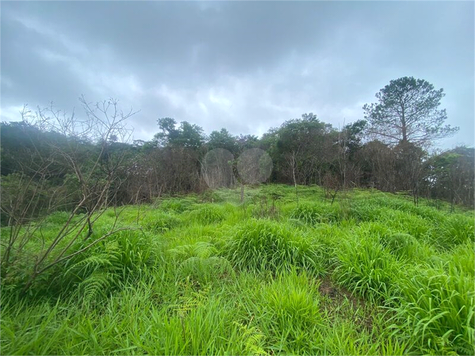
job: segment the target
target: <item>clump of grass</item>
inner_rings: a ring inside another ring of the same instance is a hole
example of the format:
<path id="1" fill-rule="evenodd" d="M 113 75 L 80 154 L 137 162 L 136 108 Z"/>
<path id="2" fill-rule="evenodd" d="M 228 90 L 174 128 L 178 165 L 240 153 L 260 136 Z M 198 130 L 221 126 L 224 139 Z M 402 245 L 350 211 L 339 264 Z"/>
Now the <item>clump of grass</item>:
<path id="1" fill-rule="evenodd" d="M 444 256 L 446 260 L 448 260 L 450 266 L 454 269 L 458 269 L 460 275 L 467 275 L 471 277 L 471 278 L 475 278 L 475 251 L 474 246 L 472 242 L 467 241 L 465 243 L 455 247 L 450 253 L 446 254 L 449 256 Z"/>
<path id="2" fill-rule="evenodd" d="M 418 258 L 420 254 L 420 245 L 418 241 L 411 235 L 403 233 L 396 233 L 392 234 L 382 235 L 381 241 L 382 245 L 392 252 L 395 255 L 407 259 L 411 259 Z"/>
<path id="3" fill-rule="evenodd" d="M 102 241 L 90 249 L 69 261 L 64 271 L 54 279 L 54 283 L 62 295 L 71 291 L 85 303 L 94 303 L 102 300 L 121 284 L 137 280 L 146 275 L 149 268 L 155 266 L 160 255 L 158 246 L 149 236 L 138 231 L 129 231 L 125 230 L 111 236 L 109 240 Z"/>
<path id="4" fill-rule="evenodd" d="M 379 220 L 382 224 L 383 223 L 393 230 L 398 232 L 405 233 L 409 234 L 413 236 L 418 240 L 424 240 L 429 241 L 433 229 L 433 225 L 428 221 L 421 217 L 401 210 L 396 210 L 392 209 L 384 208 L 384 212 L 381 216 Z"/>
<path id="5" fill-rule="evenodd" d="M 470 217 L 463 216 L 463 215 L 458 214 L 450 217 L 444 221 L 442 226 L 438 229 L 434 235 L 434 243 L 438 245 L 443 248 L 448 249 L 456 245 L 462 244 L 467 242 L 471 242 L 473 244 L 475 236 L 474 237 L 475 226 L 474 219 Z"/>
<path id="6" fill-rule="evenodd" d="M 225 217 L 224 213 L 222 208 L 214 205 L 208 204 L 202 204 L 204 205 L 192 211 L 189 215 L 192 221 L 198 224 L 205 225 L 221 222 Z"/>
<path id="7" fill-rule="evenodd" d="M 444 220 L 444 215 L 436 210 L 430 207 L 426 206 L 417 206 L 412 205 L 411 208 L 411 212 L 427 220 L 429 220 L 433 222 L 437 222 L 443 220 Z"/>
<path id="8" fill-rule="evenodd" d="M 143 218 L 141 225 L 147 230 L 153 232 L 163 233 L 181 225 L 182 221 L 180 218 L 171 213 L 167 213 L 158 211 L 159 212 L 150 213 Z"/>
<path id="9" fill-rule="evenodd" d="M 168 250 L 168 253 L 174 258 L 183 261 L 187 259 L 192 257 L 207 258 L 214 256 L 219 252 L 213 243 L 203 241 L 199 241 L 192 244 L 180 245 L 172 249 Z"/>
<path id="10" fill-rule="evenodd" d="M 447 270 L 441 269 L 424 269 L 410 270 L 407 274 L 407 278 L 402 279 L 398 282 L 402 291 L 402 297 L 398 306 L 392 309 L 395 313 L 395 318 L 398 330 L 410 330 L 409 338 L 415 342 L 422 354 L 455 354 L 473 355 L 475 351 L 474 347 L 475 317 L 475 284 L 472 273 L 464 273 L 453 265 L 449 265 Z"/>
<path id="11" fill-rule="evenodd" d="M 13 354 L 58 355 L 107 354 L 196 355 L 200 354 L 262 355 L 266 353 L 263 347 L 264 335 L 255 327 L 248 324 L 236 308 L 234 300 L 225 299 L 207 290 L 196 292 L 188 290 L 171 304 L 159 304 L 161 296 L 154 293 L 145 282 L 117 290 L 102 307 L 81 307 L 74 303 L 59 302 L 52 306 L 46 301 L 40 301 L 31 306 L 16 300 L 7 301 L 3 297 L 2 304 L 2 341 L 1 346 L 2 354 Z"/>
<path id="12" fill-rule="evenodd" d="M 74 317 L 74 312 L 80 315 L 80 310 L 75 306 L 71 304 L 71 308 L 66 308 L 58 303 L 52 305 L 48 302 L 38 303 L 28 303 L 24 300 L 16 298 L 2 296 L 1 342 L 1 355 L 11 354 L 24 355 L 29 354 L 42 355 L 64 354 L 61 345 L 58 341 L 68 330 L 68 320 Z"/>
<path id="13" fill-rule="evenodd" d="M 152 354 L 184 354 L 188 355 L 205 354 L 265 354 L 263 342 L 264 336 L 258 329 L 240 321 L 240 316 L 232 302 L 223 300 L 220 296 L 209 295 L 205 292 L 200 297 L 199 293 L 195 293 L 188 297 L 183 298 L 182 302 L 175 308 L 176 312 L 172 317 L 165 318 L 161 335 L 169 345 L 168 349 L 161 352 L 155 352 Z"/>
<path id="14" fill-rule="evenodd" d="M 191 257 L 182 262 L 178 270 L 178 275 L 180 279 L 186 279 L 191 280 L 195 283 L 202 285 L 215 282 L 218 283 L 223 280 L 226 280 L 233 277 L 235 274 L 231 264 L 226 258 L 213 256 L 205 258 L 199 257 Z"/>
<path id="15" fill-rule="evenodd" d="M 192 209 L 194 205 L 194 201 L 189 198 L 169 198 L 171 199 L 167 199 L 160 201 L 159 206 L 160 209 L 164 211 L 179 213 L 183 213 L 184 212 Z"/>
<path id="16" fill-rule="evenodd" d="M 45 223 L 50 224 L 56 224 L 58 225 L 63 224 L 67 221 L 70 216 L 70 213 L 63 211 L 59 211 L 51 214 L 45 219 Z"/>
<path id="17" fill-rule="evenodd" d="M 393 234 L 395 232 L 390 228 L 385 223 L 376 221 L 377 222 L 367 222 L 359 224 L 359 231 L 356 231 L 356 234 L 361 237 L 365 237 L 366 236 L 371 238 L 375 240 L 384 240 L 389 235 Z"/>
<path id="18" fill-rule="evenodd" d="M 358 222 L 367 221 L 373 221 L 377 220 L 380 214 L 380 209 L 378 209 L 378 206 L 371 202 L 360 201 L 356 204 L 352 204 L 349 212 L 348 217 L 354 219 Z"/>
<path id="19" fill-rule="evenodd" d="M 322 223 L 335 222 L 341 220 L 341 211 L 337 205 L 326 205 L 318 204 L 304 203 L 295 208 L 291 214 L 290 218 L 300 220 L 310 225 L 314 225 L 318 223 Z"/>
<path id="20" fill-rule="evenodd" d="M 214 203 L 223 202 L 224 200 L 222 196 L 215 191 L 210 189 L 208 189 L 197 196 L 197 201 L 200 203 Z"/>
<path id="21" fill-rule="evenodd" d="M 225 255 L 236 268 L 243 270 L 251 270 L 260 271 L 268 269 L 273 271 L 281 269 L 288 269 L 292 266 L 297 266 L 313 270 L 317 273 L 321 273 L 323 269 L 319 258 L 318 245 L 313 245 L 310 239 L 307 239 L 300 233 L 292 231 L 287 225 L 267 220 L 251 220 L 243 224 L 237 229 L 225 248 Z"/>
<path id="22" fill-rule="evenodd" d="M 342 242 L 337 252 L 338 261 L 335 272 L 338 282 L 351 290 L 373 302 L 385 301 L 391 297 L 393 281 L 397 278 L 400 271 L 400 267 L 392 255 L 382 247 L 377 238 L 370 236 L 359 236 Z"/>
<path id="23" fill-rule="evenodd" d="M 277 351 L 283 352 L 287 354 L 293 354 L 312 353 L 311 342 L 315 337 L 317 329 L 322 326 L 323 320 L 320 311 L 319 304 L 320 296 L 318 292 L 318 282 L 310 278 L 305 272 L 298 273 L 294 270 L 283 274 L 279 274 L 277 278 L 262 288 L 258 294 L 259 313 L 262 313 L 265 319 L 260 324 L 263 331 L 269 337 L 271 345 L 278 345 Z"/>
<path id="24" fill-rule="evenodd" d="M 288 224 L 294 228 L 298 230 L 306 230 L 307 226 L 304 221 L 297 219 L 293 218 L 289 218 L 287 221 Z"/>

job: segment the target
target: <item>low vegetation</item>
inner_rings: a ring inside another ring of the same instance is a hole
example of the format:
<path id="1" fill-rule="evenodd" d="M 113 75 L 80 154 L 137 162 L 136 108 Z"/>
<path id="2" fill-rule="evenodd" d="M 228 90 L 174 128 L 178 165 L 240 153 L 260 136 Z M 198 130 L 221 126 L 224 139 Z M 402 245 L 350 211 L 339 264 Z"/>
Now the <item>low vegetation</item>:
<path id="1" fill-rule="evenodd" d="M 1 279 L 1 354 L 98 354 L 173 354 L 186 355 L 209 354 L 309 354 L 369 355 L 440 354 L 474 355 L 475 314 L 474 249 L 474 212 L 440 203 L 437 210 L 428 199 L 414 206 L 411 197 L 370 190 L 342 191 L 333 202 L 321 187 L 299 187 L 298 204 L 293 186 L 266 185 L 247 189 L 241 205 L 240 190 L 228 189 L 177 198 L 162 198 L 149 205 L 138 205 L 106 210 L 96 220 L 91 238 L 77 238 L 69 250 L 71 254 L 112 230 L 117 231 L 83 252 L 54 265 L 35 279 L 26 293 L 24 287 L 39 251 L 53 239 L 70 215 L 60 212 L 47 216 L 24 249 L 11 249 L 12 265 Z M 11 229 L 3 227 L 2 243 L 8 240 Z"/>

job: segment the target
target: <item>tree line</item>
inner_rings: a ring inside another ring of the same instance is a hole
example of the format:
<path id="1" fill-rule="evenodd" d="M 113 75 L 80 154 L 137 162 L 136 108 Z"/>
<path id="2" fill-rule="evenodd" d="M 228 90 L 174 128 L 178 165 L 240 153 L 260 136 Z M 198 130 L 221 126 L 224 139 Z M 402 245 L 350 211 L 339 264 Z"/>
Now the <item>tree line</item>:
<path id="1" fill-rule="evenodd" d="M 208 188 L 202 169 L 206 153 L 216 149 L 226 150 L 228 156 L 220 169 L 230 172 L 231 178 L 222 184 L 227 187 L 246 183 L 236 170 L 238 158 L 247 149 L 258 148 L 267 152 L 273 163 L 272 174 L 267 181 L 296 185 L 321 185 L 329 192 L 360 187 L 369 187 L 389 192 L 403 191 L 412 195 L 416 204 L 420 196 L 474 207 L 474 149 L 463 146 L 430 155 L 428 149 L 434 140 L 454 133 L 457 129 L 444 124 L 447 117 L 445 110 L 439 110 L 443 89 L 437 90 L 425 80 L 404 77 L 391 82 L 376 94 L 377 102 L 364 106 L 365 118 L 338 128 L 322 121 L 313 113 L 304 114 L 299 118 L 288 120 L 278 127 L 272 128 L 260 138 L 253 135 L 233 135 L 225 128 L 206 135 L 200 126 L 185 121 L 178 123 L 174 118 L 161 118 L 157 120 L 157 132 L 151 141 L 135 140 L 131 142 L 126 120 L 135 113 L 121 111 L 116 101 L 110 100 L 94 104 L 81 100 L 85 113 L 84 119 L 58 111 L 52 107 L 34 112 L 24 111 L 21 122 L 1 123 L 2 225 L 11 225 L 14 220 L 21 220 L 58 210 L 76 210 L 90 215 L 101 206 L 119 205 L 154 201 L 157 197 L 192 192 L 202 192 Z M 92 223 L 88 220 L 89 228 L 92 232 Z"/>

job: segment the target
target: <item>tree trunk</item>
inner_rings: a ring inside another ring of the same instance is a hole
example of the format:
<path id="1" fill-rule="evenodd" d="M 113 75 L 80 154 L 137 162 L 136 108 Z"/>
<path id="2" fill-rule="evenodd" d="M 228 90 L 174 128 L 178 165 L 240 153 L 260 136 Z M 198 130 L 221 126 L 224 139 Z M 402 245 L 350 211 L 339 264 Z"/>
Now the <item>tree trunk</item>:
<path id="1" fill-rule="evenodd" d="M 292 176 L 295 189 L 295 194 L 297 203 L 297 207 L 299 205 L 298 190 L 297 186 L 296 173 L 296 161 L 295 152 L 292 152 L 291 162 L 292 168 Z"/>
<path id="2" fill-rule="evenodd" d="M 85 240 L 89 239 L 93 234 L 93 226 L 92 224 L 90 214 L 87 218 L 88 232 L 86 237 Z"/>

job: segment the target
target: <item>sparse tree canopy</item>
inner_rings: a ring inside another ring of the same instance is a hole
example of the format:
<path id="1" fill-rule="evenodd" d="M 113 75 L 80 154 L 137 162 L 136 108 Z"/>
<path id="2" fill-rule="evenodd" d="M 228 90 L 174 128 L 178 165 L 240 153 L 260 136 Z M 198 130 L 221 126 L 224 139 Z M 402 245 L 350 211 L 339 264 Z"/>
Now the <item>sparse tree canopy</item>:
<path id="1" fill-rule="evenodd" d="M 410 142 L 417 145 L 430 145 L 434 139 L 443 138 L 456 132 L 459 128 L 444 124 L 447 117 L 445 109 L 439 110 L 440 102 L 444 95 L 443 89 L 436 90 L 433 85 L 424 80 L 411 77 L 403 77 L 392 81 L 375 95 L 379 102 L 364 105 L 365 117 L 370 125 L 369 132 L 390 144 L 397 144 L 401 142 Z"/>

